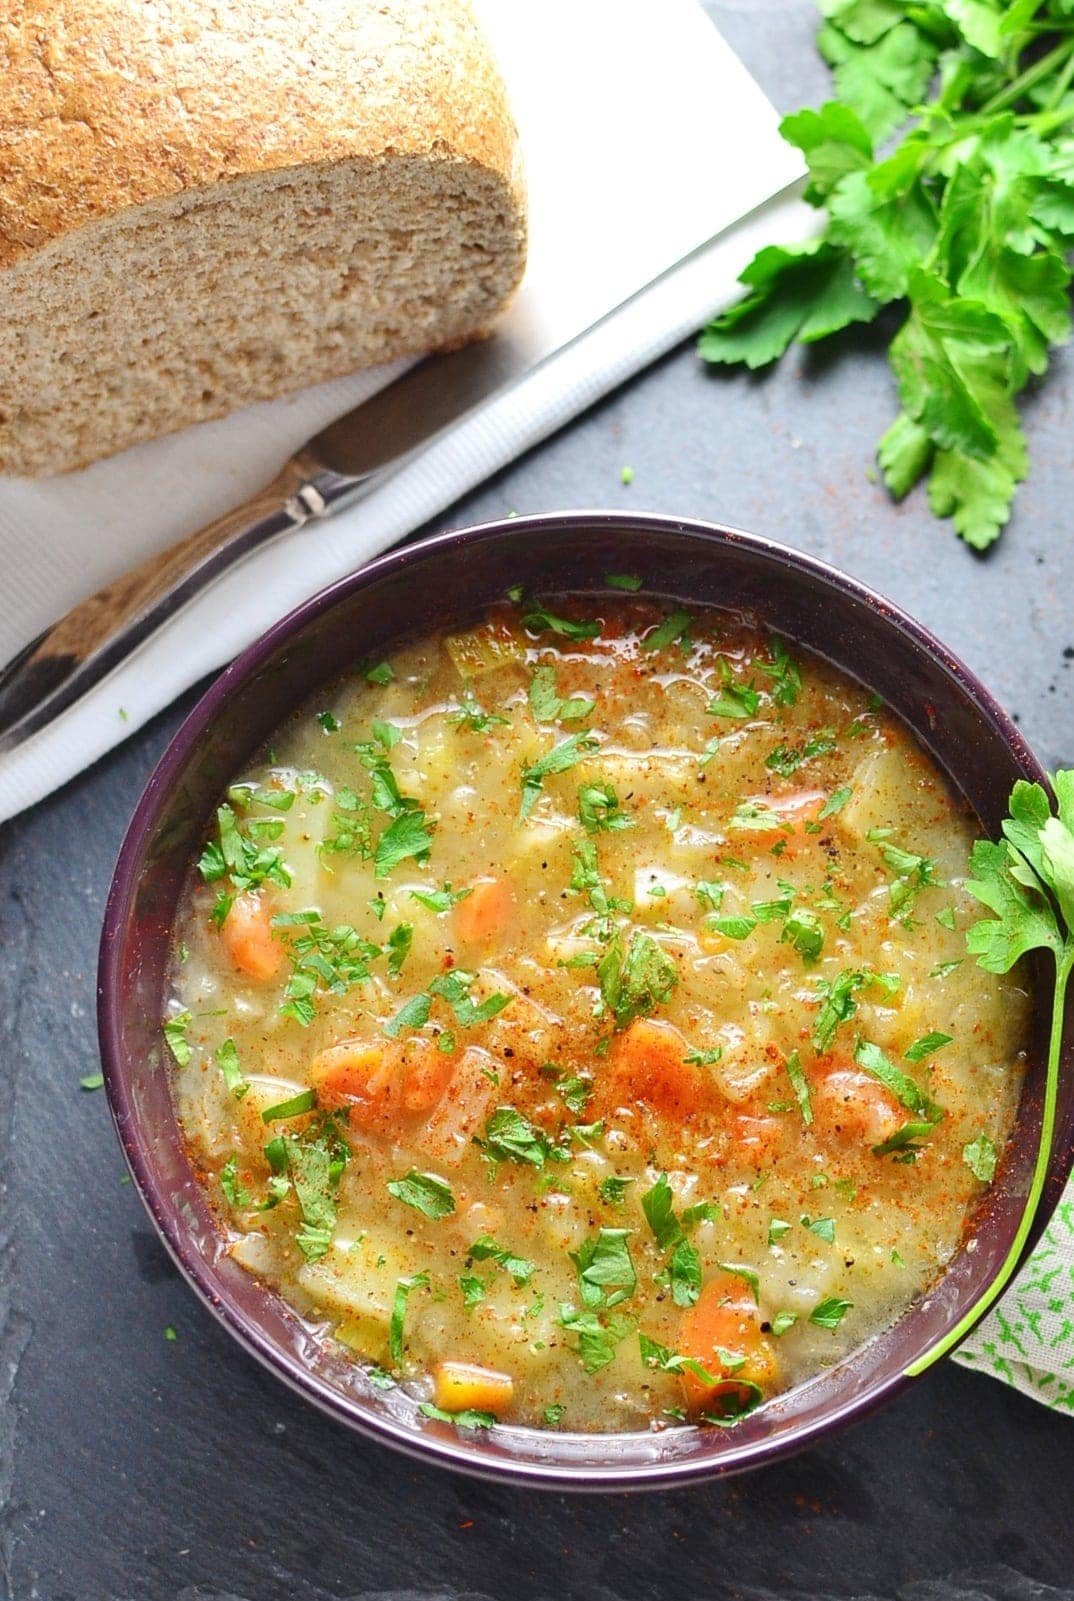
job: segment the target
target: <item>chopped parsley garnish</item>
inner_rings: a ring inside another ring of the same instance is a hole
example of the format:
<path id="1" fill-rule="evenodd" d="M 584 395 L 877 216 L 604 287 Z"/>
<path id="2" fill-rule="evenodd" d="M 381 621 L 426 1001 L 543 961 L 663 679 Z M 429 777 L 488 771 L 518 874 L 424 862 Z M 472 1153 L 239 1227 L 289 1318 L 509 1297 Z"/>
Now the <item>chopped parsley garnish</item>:
<path id="1" fill-rule="evenodd" d="M 460 890 L 453 890 L 450 882 L 446 882 L 442 889 L 426 890 L 410 890 L 410 896 L 428 909 L 437 913 L 441 913 L 449 910 L 472 893 L 472 887 L 465 887 Z"/>
<path id="2" fill-rule="evenodd" d="M 774 1217 L 769 1221 L 767 1239 L 770 1246 L 775 1244 L 787 1234 L 793 1225 L 788 1221 Z"/>
<path id="3" fill-rule="evenodd" d="M 425 1416 L 433 1420 L 453 1424 L 459 1427 L 473 1430 L 482 1429 L 491 1429 L 497 1421 L 495 1415 L 489 1412 L 473 1408 L 465 1408 L 453 1413 L 438 1407 L 431 1402 L 426 1401 L 419 1404 L 419 1411 Z"/>
<path id="4" fill-rule="evenodd" d="M 836 747 L 833 729 L 825 729 L 800 746 L 789 746 L 785 743 L 778 744 L 765 759 L 765 767 L 784 777 L 793 776 L 802 766 L 819 757 L 831 753 Z"/>
<path id="5" fill-rule="evenodd" d="M 667 1000 L 678 982 L 678 968 L 651 935 L 635 930 L 624 953 L 620 932 L 614 934 L 597 968 L 603 1002 L 615 1018 L 616 1026 L 621 1029 L 636 1017 L 651 1012 L 655 1006 Z"/>
<path id="6" fill-rule="evenodd" d="M 393 1363 L 398 1368 L 403 1364 L 405 1343 L 404 1338 L 407 1306 L 410 1294 L 417 1288 L 426 1288 L 429 1284 L 429 1275 L 424 1271 L 399 1279 L 395 1288 L 389 1330 L 389 1348 Z"/>
<path id="7" fill-rule="evenodd" d="M 290 1119 L 311 1111 L 316 1107 L 316 1095 L 313 1089 L 307 1089 L 284 1101 L 275 1104 L 263 1110 L 261 1116 L 264 1123 Z"/>
<path id="8" fill-rule="evenodd" d="M 706 921 L 706 926 L 725 937 L 738 941 L 746 940 L 757 926 L 757 918 L 748 915 L 710 917 Z"/>
<path id="9" fill-rule="evenodd" d="M 795 1050 L 787 1057 L 785 1066 L 803 1121 L 807 1126 L 813 1123 L 813 1112 L 809 1084 L 800 1063 L 799 1053 Z"/>
<path id="10" fill-rule="evenodd" d="M 852 1308 L 852 1302 L 836 1297 L 830 1297 L 821 1301 L 809 1314 L 809 1322 L 820 1328 L 832 1331 L 838 1328 L 848 1310 Z"/>
<path id="11" fill-rule="evenodd" d="M 951 1042 L 953 1037 L 941 1032 L 931 1032 L 916 1040 L 904 1053 L 904 1059 L 912 1063 L 920 1062 Z"/>
<path id="12" fill-rule="evenodd" d="M 581 786 L 578 792 L 579 818 L 587 832 L 618 831 L 634 826 L 632 819 L 623 812 L 615 788 L 610 784 L 592 784 Z"/>
<path id="13" fill-rule="evenodd" d="M 708 715 L 735 720 L 745 720 L 756 714 L 760 704 L 760 695 L 754 688 L 737 682 L 726 659 L 722 656 L 719 660 L 721 680 L 721 691 L 711 700 L 707 708 Z"/>
<path id="14" fill-rule="evenodd" d="M 413 858 L 420 863 L 426 861 L 433 842 L 431 827 L 423 810 L 416 808 L 403 812 L 394 818 L 377 841 L 374 858 L 375 878 L 380 879 L 386 878 L 392 870 L 406 860 Z"/>
<path id="15" fill-rule="evenodd" d="M 717 1264 L 721 1271 L 742 1279 L 749 1286 L 754 1303 L 759 1305 L 759 1278 L 757 1273 L 741 1264 L 721 1262 Z"/>
<path id="16" fill-rule="evenodd" d="M 630 1230 L 619 1228 L 601 1228 L 596 1237 L 585 1240 L 578 1251 L 569 1253 L 578 1273 L 580 1295 L 584 1306 L 613 1308 L 632 1296 L 637 1286 L 637 1277 L 629 1247 Z"/>
<path id="17" fill-rule="evenodd" d="M 192 1021 L 192 1015 L 189 1010 L 184 1010 L 164 1020 L 162 1030 L 166 1044 L 179 1067 L 186 1067 L 191 1060 L 193 1052 L 188 1040 L 186 1031 Z"/>
<path id="18" fill-rule="evenodd" d="M 555 1427 L 561 1422 L 565 1414 L 566 1409 L 564 1405 L 556 1403 L 545 1407 L 543 1413 L 543 1422 L 550 1427 Z"/>
<path id="19" fill-rule="evenodd" d="M 691 620 L 690 614 L 685 609 L 677 609 L 671 613 L 648 634 L 642 639 L 641 644 L 643 650 L 650 652 L 666 648 L 679 641 L 687 634 Z"/>
<path id="20" fill-rule="evenodd" d="M 292 964 L 292 971 L 279 1012 L 307 1027 L 315 1016 L 314 998 L 320 990 L 342 995 L 355 985 L 366 981 L 370 975 L 369 963 L 381 955 L 381 948 L 362 937 L 351 925 L 344 924 L 328 927 L 315 907 L 293 913 L 279 914 L 272 918 L 272 930 L 284 941 Z"/>
<path id="21" fill-rule="evenodd" d="M 707 1202 L 687 1209 L 679 1219 L 674 1210 L 674 1198 L 666 1173 L 661 1173 L 652 1188 L 641 1198 L 642 1210 L 660 1249 L 668 1253 L 665 1272 L 674 1303 L 685 1308 L 697 1302 L 701 1287 L 701 1267 L 699 1253 L 686 1236 L 686 1227 L 710 1215 Z"/>
<path id="22" fill-rule="evenodd" d="M 852 797 L 853 791 L 851 786 L 846 785 L 839 787 L 832 792 L 818 814 L 818 821 L 823 821 L 841 812 Z"/>
<path id="23" fill-rule="evenodd" d="M 83 1076 L 79 1080 L 80 1088 L 85 1091 L 94 1091 L 104 1086 L 104 1077 L 102 1072 Z"/>
<path id="24" fill-rule="evenodd" d="M 998 1157 L 996 1146 L 988 1136 L 982 1134 L 963 1146 L 962 1158 L 973 1174 L 980 1182 L 988 1184 L 994 1179 Z"/>
<path id="25" fill-rule="evenodd" d="M 317 717 L 317 722 L 324 732 L 329 733 L 334 733 L 339 731 L 342 725 L 339 720 L 331 711 L 326 710 L 319 713 Z"/>
<path id="26" fill-rule="evenodd" d="M 544 1133 L 538 1129 L 518 1110 L 508 1105 L 496 1109 L 487 1120 L 480 1143 L 486 1154 L 497 1160 L 530 1165 L 539 1168 L 543 1167 L 550 1154 L 550 1143 Z"/>
<path id="27" fill-rule="evenodd" d="M 817 989 L 821 1002 L 814 1021 L 811 1033 L 813 1047 L 817 1054 L 825 1054 L 830 1048 L 839 1025 L 853 1017 L 857 1010 L 857 992 L 865 987 L 876 984 L 892 993 L 898 986 L 897 976 L 876 974 L 868 970 L 845 969 L 832 981 L 818 980 Z"/>
<path id="28" fill-rule="evenodd" d="M 604 579 L 605 585 L 612 588 L 630 592 L 637 592 L 642 586 L 642 580 L 639 576 L 624 574 L 605 574 Z"/>
<path id="29" fill-rule="evenodd" d="M 618 1207 L 622 1205 L 625 1199 L 627 1188 L 635 1181 L 631 1179 L 625 1179 L 610 1175 L 600 1181 L 598 1191 L 605 1204 L 611 1207 Z"/>
<path id="30" fill-rule="evenodd" d="M 825 941 L 824 927 L 819 918 L 806 908 L 799 907 L 789 911 L 781 935 L 781 941 L 789 943 L 796 949 L 806 963 L 814 961 L 819 957 Z"/>
<path id="31" fill-rule="evenodd" d="M 390 1019 L 383 1024 L 384 1030 L 391 1038 L 397 1038 L 403 1033 L 421 1029 L 428 1022 L 431 1012 L 431 999 L 428 994 L 422 993 L 413 997 Z"/>
<path id="32" fill-rule="evenodd" d="M 669 1373 L 680 1373 L 686 1369 L 703 1384 L 713 1387 L 718 1382 L 717 1377 L 709 1372 L 697 1359 L 677 1354 L 639 1331 L 639 1345 L 641 1360 L 646 1367 Z M 721 1364 L 725 1371 L 733 1371 L 736 1361 L 739 1368 L 744 1364 L 745 1358 L 736 1358 L 732 1356 L 730 1364 L 724 1364 L 721 1351 Z"/>
<path id="33" fill-rule="evenodd" d="M 398 975 L 412 946 L 414 931 L 411 924 L 400 924 L 392 931 L 387 942 L 388 964 L 389 972 L 394 976 Z"/>
<path id="34" fill-rule="evenodd" d="M 226 1087 L 236 1100 L 243 1099 L 249 1088 L 249 1084 L 242 1072 L 234 1039 L 227 1038 L 215 1052 L 215 1058 L 225 1082 Z"/>
<path id="35" fill-rule="evenodd" d="M 479 705 L 471 689 L 467 687 L 461 696 L 458 709 L 450 716 L 449 721 L 455 726 L 480 734 L 486 733 L 495 726 L 507 726 L 511 723 L 508 717 L 487 711 Z"/>
<path id="36" fill-rule="evenodd" d="M 327 1117 L 298 1135 L 287 1134 L 274 1138 L 265 1148 L 265 1155 L 275 1178 L 292 1183 L 303 1223 L 295 1237 L 295 1241 L 308 1263 L 322 1259 L 330 1247 L 337 1216 L 336 1200 L 340 1181 L 349 1153 L 347 1145 L 334 1118 Z M 282 1108 L 269 1109 L 281 1116 L 287 1115 Z M 267 1112 L 262 1114 L 266 1121 L 271 1120 Z"/>
<path id="37" fill-rule="evenodd" d="M 795 705 L 802 688 L 802 679 L 800 670 L 790 653 L 786 643 L 776 635 L 771 637 L 768 662 L 760 664 L 759 670 L 771 679 L 771 697 L 776 704 L 785 707 L 791 707 Z"/>
<path id="38" fill-rule="evenodd" d="M 388 661 L 383 661 L 377 665 L 367 670 L 365 674 L 367 681 L 373 684 L 383 686 L 393 681 L 395 675 Z"/>
<path id="39" fill-rule="evenodd" d="M 507 1248 L 502 1246 L 489 1235 L 481 1235 L 471 1246 L 467 1254 L 468 1258 L 475 1261 L 490 1260 L 511 1276 L 516 1286 L 521 1287 L 529 1282 L 535 1271 L 535 1263 L 513 1253 Z"/>
<path id="40" fill-rule="evenodd" d="M 878 1046 L 866 1040 L 861 1040 L 856 1047 L 854 1055 L 855 1062 L 883 1085 L 901 1104 L 927 1124 L 934 1124 L 944 1116 L 943 1110 L 924 1093 L 915 1081 L 899 1069 Z"/>
<path id="41" fill-rule="evenodd" d="M 578 720 L 589 716 L 595 708 L 595 701 L 581 697 L 562 698 L 557 694 L 555 669 L 552 665 L 543 664 L 536 667 L 528 691 L 529 704 L 535 718 L 538 722 L 545 722 Z"/>
<path id="42" fill-rule="evenodd" d="M 545 778 L 567 771 L 598 749 L 599 742 L 590 734 L 574 733 L 566 737 L 529 767 L 523 769 L 521 776 L 522 794 L 519 821 L 525 821 L 540 795 Z"/>
<path id="43" fill-rule="evenodd" d="M 456 968 L 436 976 L 429 985 L 429 994 L 444 999 L 450 1007 L 458 1024 L 463 1027 L 472 1027 L 490 1020 L 501 1012 L 510 1002 L 511 996 L 495 992 L 479 1004 L 472 999 L 470 992 L 478 974 L 460 968 Z"/>
<path id="44" fill-rule="evenodd" d="M 251 819 L 244 832 L 238 825 L 234 811 L 229 804 L 219 806 L 216 815 L 218 838 L 205 846 L 197 865 L 203 880 L 209 884 L 227 878 L 232 892 L 243 893 L 257 890 L 266 882 L 285 888 L 291 886 L 291 876 L 280 849 L 258 841 L 279 837 L 284 825 L 281 820 Z M 224 891 L 213 908 L 213 919 L 219 924 L 225 920 L 235 895 Z"/>
<path id="45" fill-rule="evenodd" d="M 463 1302 L 466 1309 L 471 1310 L 482 1302 L 487 1297 L 487 1285 L 485 1281 L 474 1275 L 461 1275 L 458 1279 L 458 1285 L 463 1297 Z"/>
<path id="46" fill-rule="evenodd" d="M 788 1311 L 780 1311 L 773 1318 L 771 1324 L 771 1332 L 776 1337 L 781 1337 L 798 1322 L 798 1317 L 796 1313 Z"/>
<path id="47" fill-rule="evenodd" d="M 560 1322 L 564 1330 L 576 1337 L 576 1350 L 585 1372 L 592 1374 L 609 1365 L 614 1358 L 617 1346 L 629 1335 L 634 1326 L 631 1319 L 587 1308 L 579 1310 L 568 1304 L 560 1304 Z"/>
<path id="48" fill-rule="evenodd" d="M 824 1218 L 810 1219 L 807 1215 L 802 1215 L 799 1221 L 801 1226 L 818 1238 L 829 1244 L 835 1243 L 835 1221 L 831 1218 Z"/>
<path id="49" fill-rule="evenodd" d="M 447 1182 L 433 1174 L 420 1172 L 412 1167 L 403 1179 L 389 1181 L 386 1186 L 389 1194 L 432 1220 L 439 1220 L 454 1213 L 456 1205 L 452 1190 Z"/>
<path id="50" fill-rule="evenodd" d="M 699 880 L 694 887 L 694 893 L 695 897 L 701 905 L 715 912 L 719 912 L 728 886 L 718 882 Z"/>
<path id="51" fill-rule="evenodd" d="M 522 619 L 524 625 L 530 632 L 537 633 L 550 631 L 561 637 L 574 641 L 586 640 L 596 638 L 600 632 L 600 623 L 594 620 L 578 621 L 561 617 L 551 613 L 543 606 L 536 604 Z"/>

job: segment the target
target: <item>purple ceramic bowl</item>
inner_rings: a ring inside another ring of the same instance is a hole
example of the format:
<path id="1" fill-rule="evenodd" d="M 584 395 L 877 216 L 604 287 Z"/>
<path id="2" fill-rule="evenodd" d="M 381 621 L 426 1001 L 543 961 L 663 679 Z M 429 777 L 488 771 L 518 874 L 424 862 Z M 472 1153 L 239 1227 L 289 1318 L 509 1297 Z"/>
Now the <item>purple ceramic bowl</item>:
<path id="1" fill-rule="evenodd" d="M 695 604 L 746 608 L 879 692 L 929 749 L 990 834 L 997 834 L 1012 783 L 1020 777 L 1044 781 L 1042 770 L 1011 721 L 972 674 L 922 627 L 865 587 L 800 553 L 743 533 L 666 517 L 583 511 L 526 517 L 435 537 L 383 557 L 303 604 L 242 654 L 205 694 L 166 750 L 136 810 L 120 854 L 105 914 L 99 973 L 99 1029 L 108 1098 L 128 1164 L 155 1225 L 183 1274 L 226 1329 L 273 1372 L 342 1423 L 424 1459 L 501 1481 L 590 1490 L 670 1486 L 759 1466 L 803 1448 L 894 1395 L 961 1322 L 1000 1272 L 1014 1240 L 1040 1141 L 1049 976 L 1042 967 L 1035 1039 L 1012 1141 L 968 1239 L 936 1286 L 889 1329 L 830 1370 L 774 1400 L 731 1430 L 680 1429 L 604 1436 L 564 1434 L 508 1427 L 472 1434 L 423 1418 L 403 1391 L 377 1392 L 356 1362 L 316 1336 L 282 1300 L 226 1256 L 220 1226 L 191 1170 L 173 1110 L 161 1030 L 170 930 L 185 877 L 222 790 L 289 713 L 359 658 L 380 657 L 414 634 L 466 623 L 520 582 L 532 593 L 600 592 L 607 571 L 639 574 L 645 594 Z M 1052 1160 L 1033 1239 L 1056 1203 L 1074 1158 L 1074 1080 L 1068 1036 Z"/>

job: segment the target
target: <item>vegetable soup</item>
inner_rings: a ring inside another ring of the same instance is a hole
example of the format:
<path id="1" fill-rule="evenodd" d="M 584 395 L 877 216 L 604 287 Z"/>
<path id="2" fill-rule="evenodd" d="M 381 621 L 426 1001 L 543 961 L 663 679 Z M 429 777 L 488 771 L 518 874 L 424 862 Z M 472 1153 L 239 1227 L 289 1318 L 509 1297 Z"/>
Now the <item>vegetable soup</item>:
<path id="1" fill-rule="evenodd" d="M 965 886 L 974 824 L 910 733 L 858 684 L 737 612 L 675 609 L 634 598 L 637 580 L 612 575 L 607 596 L 534 602 L 517 594 L 465 632 L 426 638 L 359 667 L 291 719 L 221 802 L 178 918 L 165 1036 L 175 1059 L 174 1096 L 193 1162 L 220 1215 L 231 1254 L 364 1365 L 376 1385 L 406 1385 L 428 1415 L 479 1428 L 501 1421 L 572 1430 L 613 1431 L 696 1423 L 727 1426 L 888 1327 L 945 1269 L 995 1168 L 1020 1094 L 1028 1000 L 1021 974 L 990 975 L 966 959 L 965 931 L 976 912 Z"/>

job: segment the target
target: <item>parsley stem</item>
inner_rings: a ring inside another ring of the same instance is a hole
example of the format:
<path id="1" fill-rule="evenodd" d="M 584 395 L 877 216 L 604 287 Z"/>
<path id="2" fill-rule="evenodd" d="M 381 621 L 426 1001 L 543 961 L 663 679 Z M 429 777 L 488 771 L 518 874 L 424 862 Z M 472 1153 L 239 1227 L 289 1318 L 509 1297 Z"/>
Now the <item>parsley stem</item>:
<path id="1" fill-rule="evenodd" d="M 1001 1294 L 1017 1269 L 1040 1203 L 1050 1161 L 1053 1143 L 1067 985 L 1074 965 L 1074 941 L 1069 941 L 1058 956 L 1042 1117 L 1040 1141 L 1029 1190 L 1019 1226 L 1007 1256 L 991 1284 L 954 1328 L 906 1369 L 905 1376 L 915 1378 L 958 1344 Z"/>
<path id="2" fill-rule="evenodd" d="M 1008 85 L 979 108 L 979 115 L 988 116 L 1014 105 L 1025 93 L 1047 77 L 1074 49 L 1074 40 L 1067 37 L 1021 73 Z"/>

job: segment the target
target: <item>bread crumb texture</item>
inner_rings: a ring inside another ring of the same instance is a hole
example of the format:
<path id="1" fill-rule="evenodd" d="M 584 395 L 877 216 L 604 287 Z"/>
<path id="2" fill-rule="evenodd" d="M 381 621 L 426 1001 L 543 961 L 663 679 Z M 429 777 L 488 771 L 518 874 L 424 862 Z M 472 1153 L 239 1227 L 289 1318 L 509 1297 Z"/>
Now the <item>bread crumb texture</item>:
<path id="1" fill-rule="evenodd" d="M 68 470 L 146 439 L 364 366 L 465 341 L 485 331 L 519 282 L 525 262 L 525 204 L 516 136 L 501 80 L 468 5 L 441 0 L 9 0 L 0 21 L 0 472 L 33 475 Z"/>

